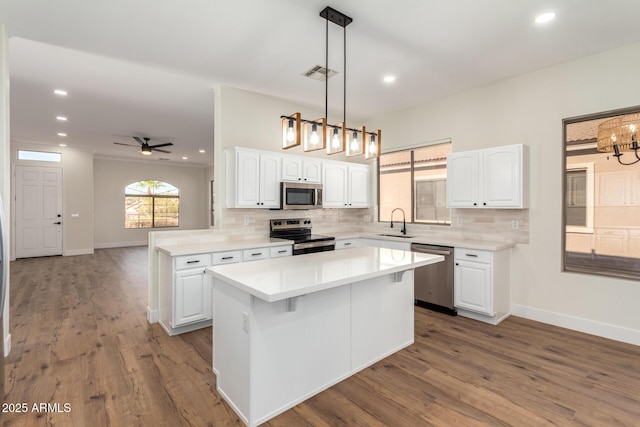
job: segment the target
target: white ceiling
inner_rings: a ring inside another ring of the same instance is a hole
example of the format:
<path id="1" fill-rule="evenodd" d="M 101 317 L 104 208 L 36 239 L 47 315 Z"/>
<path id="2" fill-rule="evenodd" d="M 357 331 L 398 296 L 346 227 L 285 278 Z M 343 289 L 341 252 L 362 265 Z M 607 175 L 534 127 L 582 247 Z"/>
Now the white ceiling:
<path id="1" fill-rule="evenodd" d="M 187 2 L 171 0 L 0 0 L 0 19 L 10 36 L 11 110 L 11 140 L 57 145 L 63 140 L 55 134 L 65 130 L 67 146 L 93 150 L 97 155 L 142 158 L 134 147 L 114 146 L 113 142 L 136 144 L 131 136 L 151 137 L 151 143 L 174 142 L 170 155 L 155 153 L 147 161 L 156 161 L 161 156 L 177 162 L 204 165 L 212 163 L 213 118 L 213 88 L 221 84 L 284 98 L 322 110 L 324 106 L 324 84 L 300 75 L 315 64 L 324 64 L 325 21 L 318 14 L 326 6 L 332 6 L 355 20 L 347 28 L 347 121 L 355 125 L 368 117 L 403 108 L 608 49 L 640 41 L 640 0 L 345 0 L 329 3 L 325 0 L 191 0 Z M 330 23 L 329 67 L 342 72 L 342 29 Z M 342 114 L 342 74 L 329 80 L 330 121 L 338 121 Z M 558 19 L 544 26 L 534 25 L 534 16 L 547 11 L 556 11 Z M 396 82 L 388 86 L 381 82 L 385 74 L 397 75 Z M 52 94 L 54 88 L 65 88 L 70 94 L 64 99 Z M 67 123 L 56 122 L 55 115 L 68 115 Z"/>

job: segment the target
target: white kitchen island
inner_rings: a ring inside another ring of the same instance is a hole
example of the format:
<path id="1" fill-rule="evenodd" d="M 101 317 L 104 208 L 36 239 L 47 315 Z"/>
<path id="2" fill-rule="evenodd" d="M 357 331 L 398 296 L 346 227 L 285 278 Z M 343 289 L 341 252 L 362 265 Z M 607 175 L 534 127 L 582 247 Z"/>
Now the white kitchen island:
<path id="1" fill-rule="evenodd" d="M 413 295 L 413 268 L 442 261 L 444 257 L 400 250 L 372 247 L 361 247 L 343 250 L 257 261 L 251 263 L 209 267 L 205 270 L 213 276 L 213 369 L 217 376 L 217 389 L 244 422 L 250 426 L 259 425 L 312 396 L 414 342 Z"/>

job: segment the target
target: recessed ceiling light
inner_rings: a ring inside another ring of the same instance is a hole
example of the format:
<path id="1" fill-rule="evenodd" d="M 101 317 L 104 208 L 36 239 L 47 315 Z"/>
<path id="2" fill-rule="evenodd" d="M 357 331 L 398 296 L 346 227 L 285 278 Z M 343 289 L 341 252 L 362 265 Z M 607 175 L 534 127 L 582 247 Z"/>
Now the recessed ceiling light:
<path id="1" fill-rule="evenodd" d="M 59 144 L 60 147 L 65 147 L 68 145 L 64 144 Z"/>
<path id="2" fill-rule="evenodd" d="M 535 23 L 540 24 L 546 23 L 551 21 L 556 18 L 556 13 L 552 12 L 547 12 L 536 17 L 535 19 Z"/>
<path id="3" fill-rule="evenodd" d="M 55 89 L 54 92 L 54 94 L 61 96 L 66 96 L 68 95 L 67 91 L 60 89 Z"/>
<path id="4" fill-rule="evenodd" d="M 61 116 L 57 116 L 56 119 L 60 121 L 66 121 L 68 120 L 67 117 Z"/>
<path id="5" fill-rule="evenodd" d="M 198 151 L 200 152 L 198 153 L 206 153 L 206 151 L 202 149 Z"/>
<path id="6" fill-rule="evenodd" d="M 396 77 L 392 75 L 388 75 L 383 78 L 383 81 L 386 83 L 391 83 L 395 81 L 396 79 Z"/>
<path id="7" fill-rule="evenodd" d="M 56 134 L 61 137 L 66 137 L 67 135 L 66 133 L 60 132 Z"/>
<path id="8" fill-rule="evenodd" d="M 188 160 L 188 157 L 184 156 L 181 158 L 184 160 Z"/>

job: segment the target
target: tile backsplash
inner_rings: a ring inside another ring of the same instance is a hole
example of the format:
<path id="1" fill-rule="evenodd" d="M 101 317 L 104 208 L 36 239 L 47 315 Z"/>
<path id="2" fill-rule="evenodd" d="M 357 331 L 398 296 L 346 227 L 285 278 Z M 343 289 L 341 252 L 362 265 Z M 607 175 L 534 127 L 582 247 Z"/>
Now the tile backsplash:
<path id="1" fill-rule="evenodd" d="M 293 210 L 243 209 L 225 209 L 216 229 L 155 232 L 156 243 L 179 243 L 199 241 L 246 240 L 268 237 L 270 230 L 269 220 L 277 218 L 311 218 L 313 222 L 313 233 L 331 235 L 342 233 L 357 233 L 361 232 L 375 234 L 401 231 L 398 225 L 391 231 L 389 222 L 377 222 L 377 208 L 367 209 L 343 209 Z M 492 241 L 507 241 L 525 244 L 529 242 L 529 211 L 525 209 L 451 209 L 451 225 L 407 224 L 407 233 L 413 235 L 423 235 Z"/>

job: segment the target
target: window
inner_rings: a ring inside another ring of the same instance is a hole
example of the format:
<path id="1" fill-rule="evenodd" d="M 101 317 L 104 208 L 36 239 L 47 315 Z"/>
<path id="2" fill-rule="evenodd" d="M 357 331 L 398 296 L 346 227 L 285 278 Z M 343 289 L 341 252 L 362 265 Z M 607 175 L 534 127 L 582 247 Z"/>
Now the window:
<path id="1" fill-rule="evenodd" d="M 450 224 L 450 211 L 446 206 L 446 156 L 451 150 L 450 142 L 442 144 L 432 145 L 384 154 L 380 156 L 378 176 L 379 221 L 390 221 L 392 209 L 401 208 L 405 213 L 407 222 L 431 224 Z"/>
<path id="2" fill-rule="evenodd" d="M 566 195 L 565 208 L 566 228 L 567 232 L 589 233 L 593 233 L 594 190 L 594 177 L 593 172 L 594 168 L 593 163 L 576 163 L 572 164 L 567 164 L 566 173 Z"/>
<path id="3" fill-rule="evenodd" d="M 24 150 L 18 150 L 18 160 L 46 161 L 47 162 L 61 162 L 61 153 L 49 152 L 36 151 Z"/>
<path id="4" fill-rule="evenodd" d="M 174 186 L 168 183 L 159 181 L 148 180 L 131 183 L 125 187 L 125 228 L 129 229 L 146 228 L 179 227 L 179 190 Z"/>
<path id="5" fill-rule="evenodd" d="M 612 118 L 640 111 L 640 108 L 629 109 L 564 120 L 564 155 L 563 242 L 563 270 L 567 271 L 636 279 L 640 279 L 640 163 L 633 165 L 621 165 L 613 153 L 597 151 L 599 125 Z M 632 150 L 622 151 L 622 161 L 628 162 L 635 157 Z"/>

